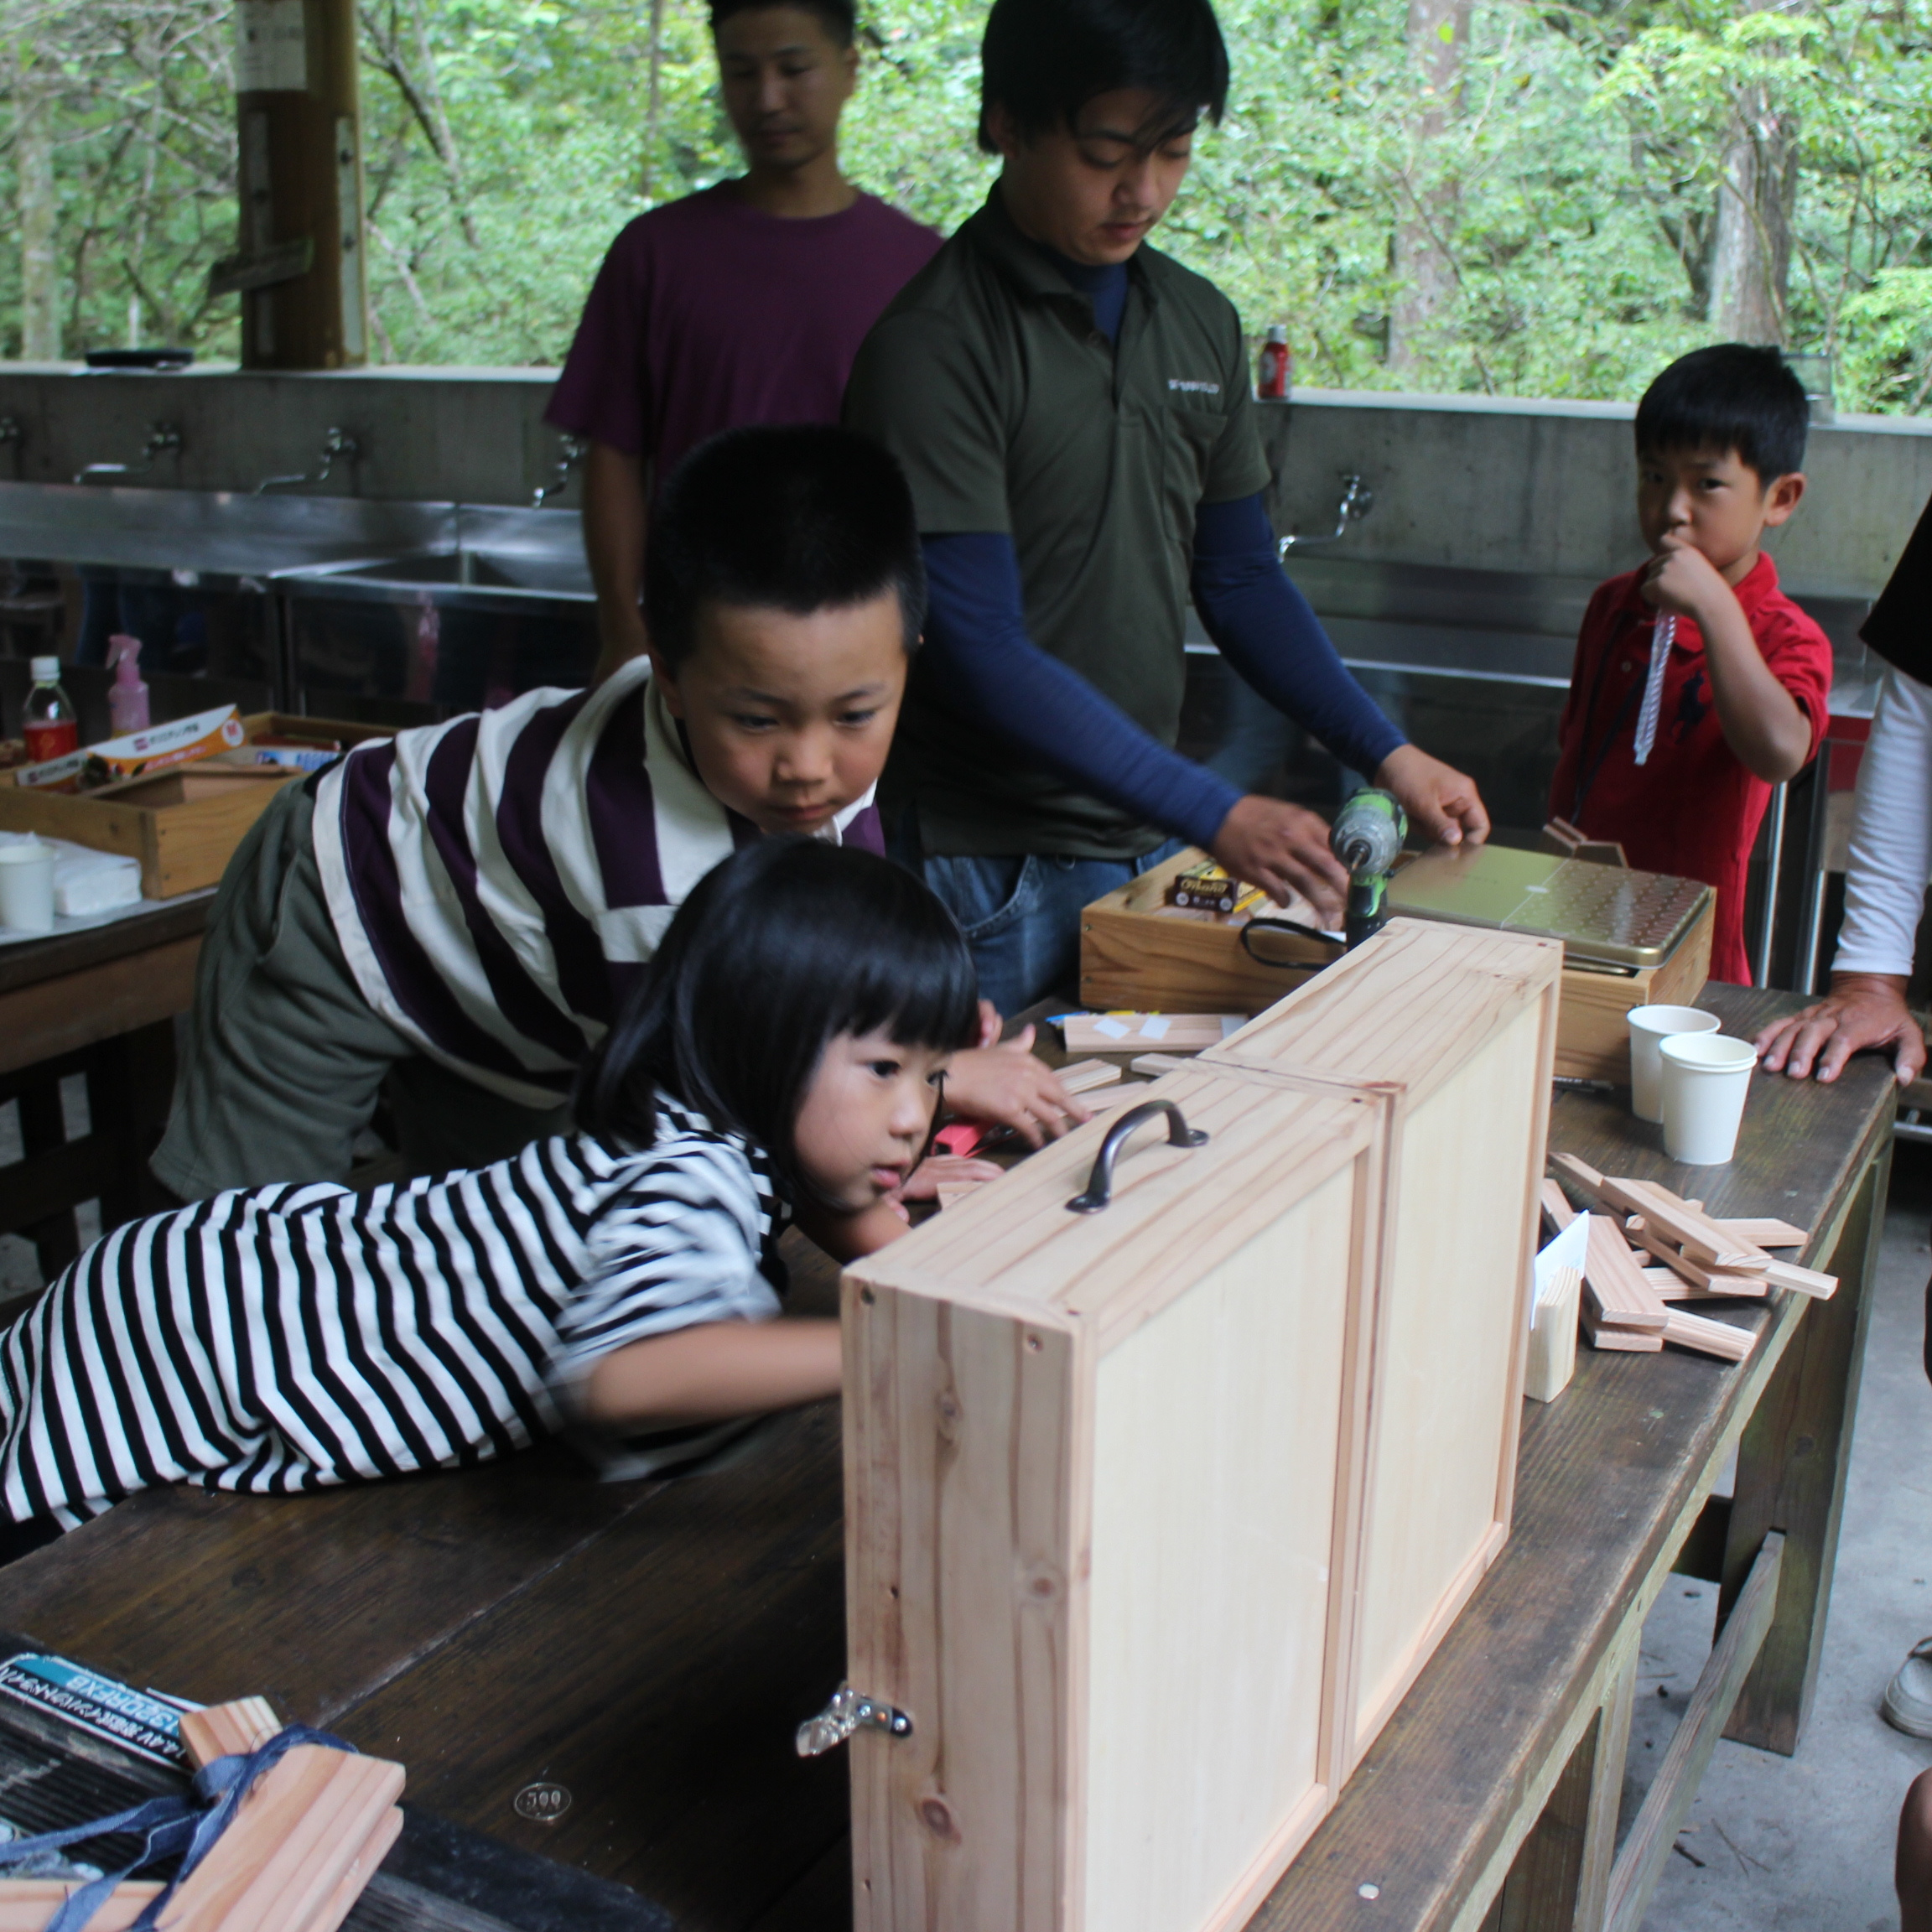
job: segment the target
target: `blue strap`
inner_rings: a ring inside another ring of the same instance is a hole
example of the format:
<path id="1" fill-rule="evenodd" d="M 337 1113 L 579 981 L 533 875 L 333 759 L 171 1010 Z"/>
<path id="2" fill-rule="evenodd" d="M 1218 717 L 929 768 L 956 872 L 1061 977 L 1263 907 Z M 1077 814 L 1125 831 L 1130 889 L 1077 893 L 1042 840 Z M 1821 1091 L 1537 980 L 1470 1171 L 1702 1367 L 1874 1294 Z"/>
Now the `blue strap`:
<path id="1" fill-rule="evenodd" d="M 224 1756 L 210 1762 L 194 1777 L 190 1794 L 157 1798 L 125 1811 L 78 1826 L 0 1843 L 0 1870 L 45 1860 L 50 1854 L 86 1840 L 139 1831 L 147 1834 L 140 1855 L 120 1870 L 91 1881 L 69 1895 L 48 1924 L 44 1932 L 82 1932 L 118 1884 L 152 1863 L 179 1855 L 182 1862 L 174 1878 L 151 1901 L 134 1923 L 132 1932 L 149 1932 L 176 1890 L 204 1859 L 258 1779 L 297 1744 L 314 1744 L 351 1753 L 356 1748 L 333 1734 L 302 1726 L 288 1726 L 252 1753 Z"/>

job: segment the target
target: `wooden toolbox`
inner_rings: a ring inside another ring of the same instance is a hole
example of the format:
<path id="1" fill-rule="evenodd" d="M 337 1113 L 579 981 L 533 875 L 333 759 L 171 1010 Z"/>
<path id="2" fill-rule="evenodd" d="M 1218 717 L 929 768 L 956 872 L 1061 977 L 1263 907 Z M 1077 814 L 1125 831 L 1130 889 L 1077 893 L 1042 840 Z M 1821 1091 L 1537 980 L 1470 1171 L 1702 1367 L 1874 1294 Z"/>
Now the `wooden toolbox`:
<path id="1" fill-rule="evenodd" d="M 872 1932 L 1215 1932 L 1242 1924 L 1302 1845 L 1507 1535 L 1560 953 L 1553 943 L 1445 927 L 1385 936 L 1216 1051 L 1145 1088 L 1155 1118 L 1090 1122 L 844 1275 L 849 1676 L 854 1690 L 903 1715 L 905 1735 L 864 1727 L 852 1737 L 855 1925 Z M 1104 1140 L 1122 1135 L 1109 1206 L 1072 1213 Z M 1167 1103 L 1205 1144 L 1173 1145 Z"/>
<path id="2" fill-rule="evenodd" d="M 0 784 L 0 831 L 29 832 L 135 858 L 141 863 L 143 896 L 158 900 L 215 886 L 242 839 L 282 785 L 303 774 L 273 766 L 245 767 L 202 761 L 98 788 L 83 796 Z M 393 735 L 387 729 L 267 713 L 244 717 L 245 740 L 284 733 L 333 739 L 345 745 Z"/>
<path id="3" fill-rule="evenodd" d="M 1282 932 L 1258 932 L 1252 944 L 1270 963 L 1260 963 L 1243 947 L 1242 931 L 1249 917 L 1169 907 L 1163 896 L 1174 875 L 1203 855 L 1189 849 L 1084 908 L 1082 923 L 1080 993 L 1083 1005 L 1096 1009 L 1182 1012 L 1257 1011 L 1341 955 L 1340 946 Z M 1628 1083 L 1627 1012 L 1636 1005 L 1696 1003 L 1708 978 L 1715 911 L 1710 903 L 1668 957 L 1657 966 L 1620 972 L 1573 962 L 1565 965 L 1555 1072 L 1567 1075 Z"/>

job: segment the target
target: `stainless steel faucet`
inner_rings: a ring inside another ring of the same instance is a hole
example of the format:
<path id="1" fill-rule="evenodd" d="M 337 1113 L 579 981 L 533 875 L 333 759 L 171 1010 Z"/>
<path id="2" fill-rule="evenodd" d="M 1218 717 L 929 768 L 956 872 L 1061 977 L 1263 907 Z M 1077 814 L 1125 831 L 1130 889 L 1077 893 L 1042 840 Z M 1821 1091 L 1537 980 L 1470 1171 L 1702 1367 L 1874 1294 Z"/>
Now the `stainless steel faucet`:
<path id="1" fill-rule="evenodd" d="M 98 463 L 88 465 L 75 475 L 73 480 L 77 486 L 103 477 L 135 477 L 151 473 L 159 456 L 170 453 L 179 458 L 184 446 L 182 433 L 178 424 L 158 423 L 151 426 L 144 447 L 143 460 L 136 464 Z"/>
<path id="2" fill-rule="evenodd" d="M 1336 508 L 1334 530 L 1324 534 L 1290 534 L 1278 539 L 1278 553 L 1284 560 L 1291 549 L 1334 543 L 1345 535 L 1349 524 L 1366 518 L 1374 506 L 1374 496 L 1360 475 L 1343 472 L 1339 478 L 1344 490 Z"/>
<path id="3" fill-rule="evenodd" d="M 353 464 L 361 456 L 360 446 L 355 436 L 337 426 L 327 429 L 319 457 L 319 467 L 313 473 L 301 473 L 267 477 L 258 482 L 253 493 L 259 494 L 275 489 L 326 481 L 335 463 L 340 460 Z"/>
<path id="4" fill-rule="evenodd" d="M 537 488 L 533 494 L 531 506 L 532 509 L 542 509 L 548 496 L 558 493 L 567 486 L 572 471 L 586 454 L 589 445 L 587 439 L 567 434 L 559 439 L 560 454 L 550 481 Z"/>

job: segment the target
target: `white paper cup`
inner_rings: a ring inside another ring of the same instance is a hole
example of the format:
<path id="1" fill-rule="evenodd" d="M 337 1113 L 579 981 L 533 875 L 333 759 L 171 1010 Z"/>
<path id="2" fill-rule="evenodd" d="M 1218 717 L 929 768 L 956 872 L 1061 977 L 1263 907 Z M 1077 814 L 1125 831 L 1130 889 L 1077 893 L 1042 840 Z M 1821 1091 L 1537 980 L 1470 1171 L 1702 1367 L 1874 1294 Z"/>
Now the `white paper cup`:
<path id="1" fill-rule="evenodd" d="M 1666 1151 L 1675 1161 L 1695 1166 L 1720 1166 L 1731 1161 L 1751 1079 L 1757 1065 L 1757 1050 L 1750 1041 L 1709 1033 L 1667 1037 L 1661 1043 L 1664 1136 Z"/>
<path id="2" fill-rule="evenodd" d="M 55 849 L 47 843 L 36 839 L 0 844 L 0 927 L 43 933 L 53 930 L 55 914 L 54 874 Z"/>
<path id="3" fill-rule="evenodd" d="M 1636 1118 L 1654 1123 L 1664 1119 L 1659 1048 L 1665 1037 L 1716 1032 L 1722 1023 L 1716 1015 L 1685 1006 L 1661 1005 L 1643 1006 L 1628 1010 L 1632 1076 L 1632 1112 Z"/>

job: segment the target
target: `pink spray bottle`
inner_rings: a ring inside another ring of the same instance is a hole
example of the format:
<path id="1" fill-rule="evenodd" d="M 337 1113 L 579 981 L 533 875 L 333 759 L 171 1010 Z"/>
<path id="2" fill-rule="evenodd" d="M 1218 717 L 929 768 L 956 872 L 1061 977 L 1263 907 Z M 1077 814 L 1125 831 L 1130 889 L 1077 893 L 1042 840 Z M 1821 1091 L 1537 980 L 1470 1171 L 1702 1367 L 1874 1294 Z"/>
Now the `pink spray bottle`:
<path id="1" fill-rule="evenodd" d="M 151 720 L 148 686 L 141 679 L 139 661 L 141 641 L 127 634 L 113 634 L 108 641 L 107 665 L 115 673 L 109 693 L 109 709 L 113 735 L 123 736 L 149 729 Z"/>

